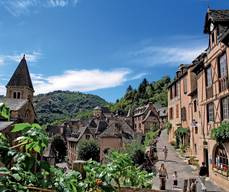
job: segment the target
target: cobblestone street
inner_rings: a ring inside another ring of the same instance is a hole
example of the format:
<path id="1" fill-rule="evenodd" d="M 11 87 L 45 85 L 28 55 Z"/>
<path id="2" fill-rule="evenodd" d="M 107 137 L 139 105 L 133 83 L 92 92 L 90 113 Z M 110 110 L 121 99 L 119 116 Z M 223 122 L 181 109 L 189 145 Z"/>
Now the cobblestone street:
<path id="1" fill-rule="evenodd" d="M 158 151 L 158 155 L 159 159 L 157 163 L 156 164 L 156 169 L 159 170 L 161 163 L 164 163 L 167 170 L 169 179 L 167 180 L 166 187 L 168 190 L 172 189 L 172 184 L 173 178 L 172 176 L 175 170 L 178 174 L 178 187 L 182 189 L 183 189 L 185 179 L 194 178 L 198 175 L 198 170 L 196 171 L 190 166 L 181 159 L 177 154 L 173 146 L 172 146 L 168 143 L 167 134 L 167 130 L 163 130 L 165 131 L 162 131 L 161 136 L 157 145 Z M 206 181 L 206 185 L 207 191 L 223 191 L 209 181 Z M 159 189 L 160 183 L 160 181 L 158 175 L 156 175 L 153 180 L 153 184 L 154 184 L 153 188 L 155 189 Z M 162 150 L 165 145 L 166 145 L 168 149 L 168 154 L 167 159 L 168 160 L 164 161 L 164 154 Z"/>

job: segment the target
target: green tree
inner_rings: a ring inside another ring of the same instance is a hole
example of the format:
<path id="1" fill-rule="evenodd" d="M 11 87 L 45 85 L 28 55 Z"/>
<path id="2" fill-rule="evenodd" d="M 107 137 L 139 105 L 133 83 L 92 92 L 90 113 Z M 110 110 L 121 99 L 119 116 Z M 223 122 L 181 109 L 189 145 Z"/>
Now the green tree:
<path id="1" fill-rule="evenodd" d="M 87 160 L 91 159 L 97 161 L 99 161 L 99 156 L 100 152 L 99 147 L 96 141 L 94 140 L 84 140 L 79 143 L 79 147 L 78 151 L 79 159 L 83 160 Z"/>
<path id="2" fill-rule="evenodd" d="M 51 144 L 51 148 L 53 149 L 56 155 L 56 159 L 58 162 L 62 162 L 65 158 L 65 157 L 67 154 L 67 150 L 66 145 L 62 137 L 63 136 L 57 135 L 56 134 L 53 138 L 53 140 Z"/>

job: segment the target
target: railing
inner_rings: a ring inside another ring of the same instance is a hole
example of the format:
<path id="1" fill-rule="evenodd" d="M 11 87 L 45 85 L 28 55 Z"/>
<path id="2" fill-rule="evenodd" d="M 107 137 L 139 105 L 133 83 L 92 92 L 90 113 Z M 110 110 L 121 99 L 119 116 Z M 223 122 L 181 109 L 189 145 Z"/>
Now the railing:
<path id="1" fill-rule="evenodd" d="M 206 98 L 208 99 L 213 97 L 213 86 L 210 86 L 206 88 Z"/>
<path id="2" fill-rule="evenodd" d="M 221 92 L 227 89 L 228 89 L 228 77 L 223 77 L 219 79 L 219 91 Z"/>

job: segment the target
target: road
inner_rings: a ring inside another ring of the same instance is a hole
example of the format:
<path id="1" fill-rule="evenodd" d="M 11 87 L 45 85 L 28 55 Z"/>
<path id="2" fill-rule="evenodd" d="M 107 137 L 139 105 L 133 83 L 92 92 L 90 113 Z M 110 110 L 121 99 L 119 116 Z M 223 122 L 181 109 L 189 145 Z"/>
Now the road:
<path id="1" fill-rule="evenodd" d="M 183 188 L 184 184 L 184 180 L 197 177 L 197 171 L 196 171 L 182 159 L 179 157 L 173 146 L 171 146 L 168 142 L 167 130 L 163 130 L 159 139 L 159 141 L 157 145 L 158 153 L 158 158 L 159 158 L 155 165 L 158 171 L 162 163 L 164 163 L 167 170 L 169 179 L 167 181 L 166 185 L 166 189 L 171 190 L 172 188 L 173 177 L 172 176 L 175 170 L 176 172 L 177 170 L 178 178 L 178 186 L 179 188 Z M 223 192 L 224 191 L 220 189 L 211 182 L 210 181 L 206 181 L 206 185 L 207 191 L 219 191 Z M 159 189 L 160 183 L 160 181 L 158 175 L 154 177 L 153 182 L 153 188 L 155 189 Z M 162 150 L 164 146 L 167 146 L 168 150 L 168 154 L 167 159 L 168 160 L 164 161 L 164 154 Z"/>

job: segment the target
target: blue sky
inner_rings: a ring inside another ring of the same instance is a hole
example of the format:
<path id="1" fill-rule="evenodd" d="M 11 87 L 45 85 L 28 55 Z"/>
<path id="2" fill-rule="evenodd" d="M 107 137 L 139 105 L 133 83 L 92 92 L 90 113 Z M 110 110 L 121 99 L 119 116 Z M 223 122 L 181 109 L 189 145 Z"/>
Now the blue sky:
<path id="1" fill-rule="evenodd" d="M 85 92 L 99 95 L 109 101 L 114 101 L 122 96 L 130 83 L 135 87 L 145 78 L 151 81 L 159 80 L 164 75 L 174 76 L 177 66 L 182 63 L 189 63 L 206 48 L 208 43 L 207 36 L 203 34 L 204 18 L 209 4 L 211 9 L 229 9 L 229 0 L 183 0 L 0 0 L 0 94 L 5 94 L 4 87 L 18 64 L 21 57 L 25 52 L 36 93 L 44 93 L 55 90 L 68 90 Z"/>

